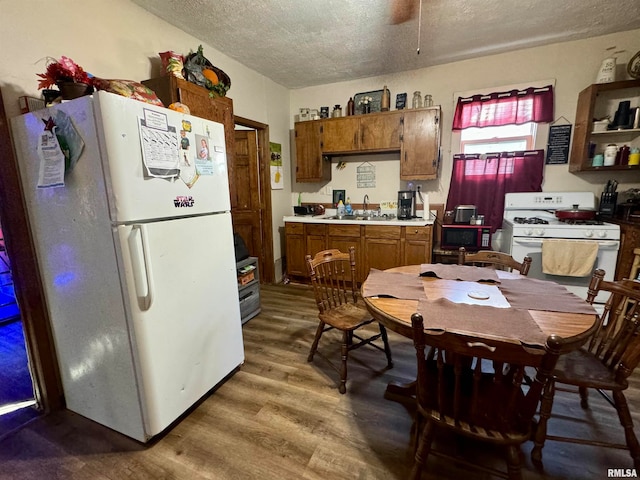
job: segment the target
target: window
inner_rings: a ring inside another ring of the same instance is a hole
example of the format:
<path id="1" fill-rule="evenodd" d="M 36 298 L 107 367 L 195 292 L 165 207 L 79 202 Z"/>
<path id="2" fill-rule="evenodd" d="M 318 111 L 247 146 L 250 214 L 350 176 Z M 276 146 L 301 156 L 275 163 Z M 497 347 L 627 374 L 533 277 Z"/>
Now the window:
<path id="1" fill-rule="evenodd" d="M 492 232 L 501 227 L 504 205 L 504 194 L 511 192 L 530 192 L 541 191 L 544 163 L 544 150 L 536 147 L 536 137 L 539 132 L 544 138 L 547 126 L 553 119 L 553 85 L 541 87 L 512 88 L 505 91 L 458 97 L 452 128 L 452 145 L 454 149 L 459 145 L 459 154 L 454 155 L 451 181 L 446 205 L 446 209 L 452 209 L 455 205 L 470 204 L 476 205 L 479 213 L 483 215 Z"/>
<path id="2" fill-rule="evenodd" d="M 533 122 L 529 122 L 521 125 L 507 125 L 503 126 L 478 128 L 474 127 L 462 129 L 460 133 L 460 153 L 469 154 L 482 154 L 494 152 L 532 150 L 535 146 L 536 128 L 537 124 Z"/>

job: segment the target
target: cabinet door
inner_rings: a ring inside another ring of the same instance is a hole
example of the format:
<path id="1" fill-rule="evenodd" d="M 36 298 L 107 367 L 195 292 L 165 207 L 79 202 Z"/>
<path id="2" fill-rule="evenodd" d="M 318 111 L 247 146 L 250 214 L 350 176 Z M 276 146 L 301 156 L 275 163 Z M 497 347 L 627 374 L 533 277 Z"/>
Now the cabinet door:
<path id="1" fill-rule="evenodd" d="M 399 150 L 401 146 L 401 126 L 402 112 L 395 112 L 393 113 L 386 113 L 370 115 L 363 115 L 360 120 L 360 135 L 361 141 L 360 150 Z"/>
<path id="2" fill-rule="evenodd" d="M 426 263 L 431 263 L 432 255 L 432 226 L 418 226 L 416 227 L 403 227 L 405 231 L 404 234 L 403 265 L 414 265 Z"/>
<path id="3" fill-rule="evenodd" d="M 424 180 L 437 178 L 437 173 L 440 138 L 440 108 L 430 108 L 405 112 L 403 118 L 403 137 L 401 151 L 400 180 Z"/>
<path id="4" fill-rule="evenodd" d="M 292 276 L 308 276 L 305 262 L 306 248 L 306 244 L 304 234 L 304 223 L 285 223 L 285 230 L 286 253 L 287 265 L 287 273 Z"/>
<path id="5" fill-rule="evenodd" d="M 326 153 L 351 152 L 359 150 L 361 141 L 360 120 L 357 116 L 352 116 L 327 120 L 323 122 L 322 152 Z"/>
<path id="6" fill-rule="evenodd" d="M 401 250 L 401 227 L 397 226 L 365 226 L 365 236 L 363 248 L 363 275 L 365 279 L 371 268 L 382 270 L 395 267 L 402 265 Z"/>
<path id="7" fill-rule="evenodd" d="M 306 253 L 313 256 L 317 253 L 326 249 L 327 242 L 326 239 L 326 225 L 322 224 L 305 224 L 306 249 Z"/>
<path id="8" fill-rule="evenodd" d="M 296 169 L 296 182 L 319 182 L 331 179 L 330 161 L 323 159 L 321 147 L 321 141 L 322 121 L 295 122 Z"/>
<path id="9" fill-rule="evenodd" d="M 328 225 L 328 232 L 327 249 L 337 249 L 344 253 L 348 253 L 350 247 L 355 246 L 356 264 L 356 278 L 359 283 L 363 281 L 362 273 L 363 267 L 362 263 L 363 259 L 363 254 L 361 246 L 360 227 L 359 225 L 350 224 L 348 225 Z"/>

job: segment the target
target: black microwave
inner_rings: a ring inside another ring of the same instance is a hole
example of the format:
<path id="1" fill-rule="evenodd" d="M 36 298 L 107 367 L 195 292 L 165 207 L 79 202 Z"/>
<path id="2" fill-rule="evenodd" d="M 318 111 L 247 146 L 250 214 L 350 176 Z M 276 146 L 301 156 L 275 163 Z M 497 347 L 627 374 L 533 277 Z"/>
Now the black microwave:
<path id="1" fill-rule="evenodd" d="M 456 250 L 463 246 L 467 251 L 487 250 L 491 250 L 491 226 L 483 225 L 455 224 L 441 225 L 441 235 L 440 248 L 447 250 Z"/>

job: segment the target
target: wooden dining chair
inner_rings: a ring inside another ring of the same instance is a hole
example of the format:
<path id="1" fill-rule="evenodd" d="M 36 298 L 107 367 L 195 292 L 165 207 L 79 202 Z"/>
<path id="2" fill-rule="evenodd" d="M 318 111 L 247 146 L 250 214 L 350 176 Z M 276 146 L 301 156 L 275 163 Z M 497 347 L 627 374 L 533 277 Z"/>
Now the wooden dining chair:
<path id="1" fill-rule="evenodd" d="M 561 338 L 552 335 L 547 339 L 545 348 L 534 349 L 525 347 L 517 343 L 483 340 L 449 332 L 433 335 L 425 333 L 422 314 L 414 313 L 411 318 L 417 361 L 417 373 L 416 390 L 417 408 L 416 427 L 419 439 L 410 479 L 419 480 L 429 454 L 451 458 L 443 453 L 431 448 L 437 429 L 446 429 L 475 440 L 506 446 L 507 471 L 470 463 L 459 457 L 454 457 L 453 461 L 496 475 L 511 479 L 521 479 L 520 445 L 530 439 L 533 418 L 544 386 L 554 367 L 559 355 L 567 346 Z M 526 367 L 535 367 L 536 374 L 530 386 L 526 386 L 523 382 Z"/>
<path id="2" fill-rule="evenodd" d="M 531 454 L 532 459 L 538 466 L 542 465 L 542 451 L 546 440 L 550 440 L 609 447 L 628 449 L 632 458 L 636 469 L 640 469 L 640 446 L 634 431 L 632 419 L 624 392 L 628 386 L 628 379 L 640 361 L 640 282 L 632 280 L 603 281 L 604 271 L 597 269 L 588 289 L 587 299 L 591 304 L 600 290 L 611 293 L 598 320 L 596 331 L 585 347 L 560 357 L 542 397 L 539 423 L 534 439 L 534 447 Z M 588 409 L 588 389 L 596 389 L 616 411 L 625 436 L 625 444 L 604 443 L 601 438 L 576 438 L 547 435 L 547 424 L 551 416 L 555 392 L 557 384 L 568 385 L 578 388 L 582 409 Z M 611 392 L 611 399 L 607 392 Z"/>
<path id="3" fill-rule="evenodd" d="M 458 254 L 458 265 L 475 264 L 488 265 L 486 266 L 509 268 L 517 271 L 522 275 L 527 276 L 531 265 L 532 258 L 526 255 L 521 263 L 519 262 L 510 255 L 502 252 L 494 251 L 489 251 L 467 252 L 464 247 L 460 247 Z"/>
<path id="4" fill-rule="evenodd" d="M 312 361 L 322 335 L 325 331 L 336 329 L 342 331 L 340 379 L 339 392 L 343 395 L 346 391 L 347 369 L 347 363 L 349 352 L 363 346 L 368 345 L 384 352 L 387 359 L 387 367 L 391 368 L 393 364 L 386 329 L 382 324 L 378 324 L 380 331 L 372 335 L 369 331 L 365 337 L 364 330 L 356 331 L 360 328 L 375 322 L 361 299 L 356 283 L 356 272 L 355 247 L 351 246 L 348 253 L 343 253 L 336 249 L 325 250 L 318 253 L 314 256 L 306 255 L 306 261 L 319 313 L 319 322 L 307 361 Z M 372 342 L 382 338 L 383 347 Z"/>

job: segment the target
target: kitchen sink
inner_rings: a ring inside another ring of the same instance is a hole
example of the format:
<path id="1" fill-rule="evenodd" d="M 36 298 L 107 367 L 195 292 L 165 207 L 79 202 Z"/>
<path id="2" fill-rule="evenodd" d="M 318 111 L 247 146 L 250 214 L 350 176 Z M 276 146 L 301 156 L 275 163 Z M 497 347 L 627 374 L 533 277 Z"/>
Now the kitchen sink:
<path id="1" fill-rule="evenodd" d="M 327 219 L 332 220 L 340 220 L 363 221 L 373 221 L 377 220 L 379 221 L 392 220 L 396 219 L 395 215 L 383 215 L 379 216 L 358 214 L 353 214 L 349 215 L 345 214 L 346 215 L 336 215 L 324 217 Z"/>
<path id="2" fill-rule="evenodd" d="M 373 218 L 374 217 L 369 216 L 357 215 L 348 215 L 344 214 L 346 215 L 337 215 L 326 217 L 327 219 L 336 220 L 356 220 L 360 221 L 369 220 Z"/>

